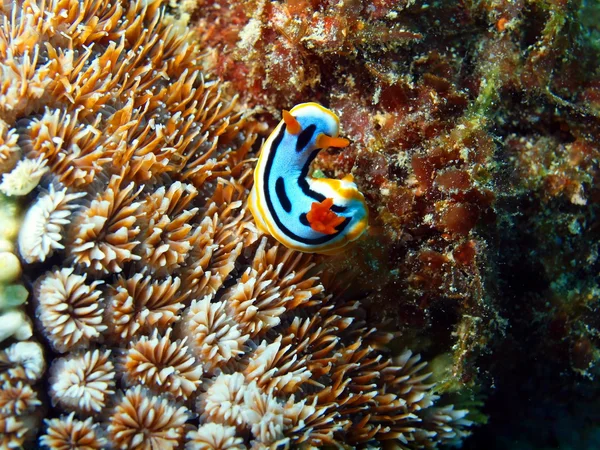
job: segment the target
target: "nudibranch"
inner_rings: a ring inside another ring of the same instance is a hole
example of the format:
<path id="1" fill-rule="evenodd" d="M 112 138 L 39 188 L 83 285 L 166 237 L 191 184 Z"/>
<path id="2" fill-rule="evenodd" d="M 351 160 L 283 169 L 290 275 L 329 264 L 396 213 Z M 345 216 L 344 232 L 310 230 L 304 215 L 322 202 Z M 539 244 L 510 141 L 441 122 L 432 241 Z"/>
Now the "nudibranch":
<path id="1" fill-rule="evenodd" d="M 339 119 L 333 112 L 318 104 L 312 102 L 297 105 L 289 111 L 283 111 L 283 119 L 263 144 L 254 174 L 254 185 L 250 194 L 249 207 L 259 228 L 272 236 L 287 247 L 304 252 L 330 254 L 338 252 L 348 243 L 355 240 L 366 230 L 368 223 L 368 212 L 363 195 L 359 192 L 351 174 L 341 179 L 315 178 L 310 175 L 310 165 L 320 150 L 330 147 L 345 148 L 350 141 L 339 137 Z"/>

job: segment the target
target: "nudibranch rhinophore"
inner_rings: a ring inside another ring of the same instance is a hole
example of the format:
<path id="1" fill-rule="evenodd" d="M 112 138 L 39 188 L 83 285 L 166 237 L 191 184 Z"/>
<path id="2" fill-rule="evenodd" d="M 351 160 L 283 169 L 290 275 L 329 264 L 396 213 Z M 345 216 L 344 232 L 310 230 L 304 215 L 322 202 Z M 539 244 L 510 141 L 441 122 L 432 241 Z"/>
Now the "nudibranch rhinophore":
<path id="1" fill-rule="evenodd" d="M 332 147 L 345 147 L 350 143 L 347 139 L 339 138 L 339 118 L 331 111 L 316 103 L 311 102 L 297 105 L 289 111 L 283 111 L 283 119 L 263 144 L 254 174 L 254 183 L 248 204 L 258 226 L 264 232 L 270 234 L 281 243 L 290 248 L 304 252 L 330 254 L 337 252 L 350 242 L 356 239 L 366 230 L 368 223 L 368 212 L 363 195 L 359 191 L 350 174 L 342 179 L 313 178 L 309 175 L 311 163 L 321 149 Z"/>

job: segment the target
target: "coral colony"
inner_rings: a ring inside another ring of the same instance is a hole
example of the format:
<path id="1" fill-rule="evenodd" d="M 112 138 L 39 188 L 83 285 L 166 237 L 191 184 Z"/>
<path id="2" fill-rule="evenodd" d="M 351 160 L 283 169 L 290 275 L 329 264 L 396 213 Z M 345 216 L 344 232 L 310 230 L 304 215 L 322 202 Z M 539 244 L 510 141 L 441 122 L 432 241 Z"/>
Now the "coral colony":
<path id="1" fill-rule="evenodd" d="M 497 0 L 430 2 L 406 0 L 183 0 L 8 0 L 0 6 L 0 446 L 13 449 L 430 449 L 451 447 L 515 449 L 517 440 L 527 448 L 599 448 L 584 439 L 596 435 L 598 384 L 600 290 L 598 286 L 600 153 L 600 4 L 583 0 Z"/>
<path id="2" fill-rule="evenodd" d="M 463 440 L 471 425 L 466 409 L 456 408 L 439 396 L 426 363 L 408 349 L 392 353 L 386 348 L 393 335 L 370 326 L 357 294 L 346 292 L 325 273 L 315 257 L 286 248 L 258 230 L 247 204 L 253 179 L 257 133 L 266 127 L 204 69 L 211 54 L 202 52 L 182 13 L 172 12 L 162 1 L 28 1 L 5 4 L 2 8 L 0 118 L 2 190 L 1 290 L 0 434 L 1 448 L 100 449 L 197 449 L 379 447 L 385 442 L 397 448 L 430 448 Z"/>

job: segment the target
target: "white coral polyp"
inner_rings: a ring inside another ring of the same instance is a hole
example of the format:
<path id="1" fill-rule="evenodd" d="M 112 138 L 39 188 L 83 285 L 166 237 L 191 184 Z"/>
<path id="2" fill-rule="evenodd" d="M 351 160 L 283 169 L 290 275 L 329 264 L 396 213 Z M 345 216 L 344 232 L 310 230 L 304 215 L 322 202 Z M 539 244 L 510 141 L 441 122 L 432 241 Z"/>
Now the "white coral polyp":
<path id="1" fill-rule="evenodd" d="M 4 121 L 0 119 L 0 173 L 4 173 L 10 171 L 18 161 L 20 153 L 20 149 L 17 144 L 18 140 L 18 135 L 14 129 L 9 129 L 9 125 Z"/>
<path id="2" fill-rule="evenodd" d="M 0 370 L 4 366 L 4 370 L 9 377 L 15 379 L 22 379 L 32 381 L 36 381 L 40 379 L 45 369 L 45 361 L 41 345 L 35 342 L 27 341 L 13 344 L 2 352 L 0 352 Z"/>
<path id="3" fill-rule="evenodd" d="M 201 365 L 197 364 L 195 359 L 188 351 L 185 340 L 170 340 L 171 329 L 162 338 L 155 329 L 152 337 L 142 336 L 138 341 L 131 344 L 123 359 L 123 363 L 129 383 L 133 385 L 140 383 L 156 391 L 168 391 L 177 398 L 186 399 L 193 394 L 201 383 L 202 370 Z"/>
<path id="4" fill-rule="evenodd" d="M 75 411 L 87 414 L 102 412 L 109 397 L 113 393 L 115 372 L 113 363 L 109 360 L 110 350 L 102 352 L 95 350 L 92 352 L 88 351 L 82 355 L 55 360 L 51 369 L 50 384 L 50 394 L 54 404 L 59 404 L 68 411 Z"/>
<path id="5" fill-rule="evenodd" d="M 100 425 L 94 422 L 91 417 L 83 421 L 75 419 L 75 413 L 72 413 L 68 416 L 62 416 L 59 418 L 47 419 L 45 420 L 47 428 L 46 433 L 40 437 L 40 444 L 50 449 L 74 449 L 97 450 L 103 449 L 107 447 L 106 439 L 102 435 L 99 429 Z"/>
<path id="6" fill-rule="evenodd" d="M 244 396 L 244 408 L 242 414 L 244 421 L 250 428 L 253 435 L 258 443 L 265 444 L 272 444 L 283 437 L 285 419 L 284 408 L 272 394 L 266 394 L 256 387 L 255 382 L 252 382 L 245 391 Z"/>
<path id="7" fill-rule="evenodd" d="M 109 419 L 107 430 L 115 448 L 123 449 L 150 450 L 174 450 L 182 447 L 182 442 L 185 436 L 185 425 L 190 416 L 189 412 L 186 407 L 181 407 L 166 398 L 153 395 L 144 390 L 139 386 L 129 389 L 119 401 Z"/>
<path id="8" fill-rule="evenodd" d="M 298 364 L 298 367 L 294 370 L 294 365 L 297 361 L 297 355 L 294 355 L 287 364 L 283 364 L 279 361 L 280 353 L 284 354 L 290 350 L 290 344 L 281 350 L 281 340 L 279 337 L 276 341 L 269 343 L 265 340 L 257 347 L 249 360 L 248 365 L 244 371 L 247 381 L 255 380 L 263 389 L 268 390 L 274 389 L 275 393 L 286 392 L 295 392 L 301 384 L 310 379 L 312 374 L 310 370 L 304 364 Z"/>
<path id="9" fill-rule="evenodd" d="M 242 450 L 246 449 L 242 438 L 236 436 L 236 428 L 218 423 L 208 423 L 200 426 L 197 430 L 188 432 L 187 437 L 188 441 L 185 448 L 187 450 Z"/>
<path id="10" fill-rule="evenodd" d="M 28 263 L 43 262 L 56 250 L 61 250 L 65 248 L 62 242 L 64 226 L 69 223 L 69 217 L 76 206 L 69 203 L 79 198 L 83 197 L 86 193 L 79 193 L 67 194 L 67 188 L 56 191 L 51 184 L 48 193 L 40 197 L 34 205 L 30 207 L 23 221 L 18 237 L 19 254 Z"/>
<path id="11" fill-rule="evenodd" d="M 199 403 L 198 412 L 201 413 L 203 419 L 212 422 L 221 422 L 230 425 L 242 426 L 243 422 L 242 411 L 244 407 L 244 396 L 247 387 L 242 373 L 234 373 L 232 374 L 221 374 L 216 377 L 205 393 L 201 397 Z"/>
<path id="12" fill-rule="evenodd" d="M 34 408 L 42 404 L 38 398 L 36 393 L 29 384 L 26 384 L 21 381 L 12 384 L 10 381 L 4 381 L 0 386 L 0 414 L 22 416 L 28 412 L 32 412 Z"/>
<path id="13" fill-rule="evenodd" d="M 211 296 L 206 296 L 201 300 L 192 302 L 189 308 L 185 313 L 182 326 L 184 334 L 190 337 L 192 348 L 203 364 L 206 371 L 211 371 L 243 353 L 242 348 L 248 337 L 241 332 L 238 323 L 226 312 L 226 302 L 211 302 Z"/>
<path id="14" fill-rule="evenodd" d="M 0 184 L 0 191 L 9 196 L 22 196 L 28 194 L 38 185 L 41 178 L 48 170 L 46 166 L 47 161 L 41 156 L 36 159 L 26 159 L 19 161 L 16 167 L 10 172 L 2 176 L 2 181 Z"/>

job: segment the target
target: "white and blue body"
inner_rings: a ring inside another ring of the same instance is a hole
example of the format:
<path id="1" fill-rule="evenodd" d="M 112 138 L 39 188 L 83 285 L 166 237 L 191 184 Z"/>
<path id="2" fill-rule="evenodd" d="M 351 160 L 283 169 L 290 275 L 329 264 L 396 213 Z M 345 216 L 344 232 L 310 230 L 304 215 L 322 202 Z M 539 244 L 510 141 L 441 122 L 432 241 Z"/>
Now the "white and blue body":
<path id="1" fill-rule="evenodd" d="M 332 253 L 340 249 L 349 242 L 357 238 L 365 231 L 368 221 L 368 214 L 364 199 L 350 176 L 341 180 L 321 178 L 313 178 L 309 176 L 311 163 L 321 149 L 318 144 L 320 134 L 336 139 L 339 132 L 339 120 L 333 112 L 315 103 L 305 103 L 295 107 L 289 112 L 300 125 L 301 130 L 295 134 L 291 133 L 283 119 L 262 146 L 260 157 L 254 175 L 255 182 L 251 193 L 250 208 L 259 227 L 288 247 L 305 252 Z M 307 214 L 315 202 L 322 202 L 328 198 L 334 200 L 330 210 L 344 220 L 335 227 L 333 234 L 325 234 L 314 229 L 307 219 Z"/>

